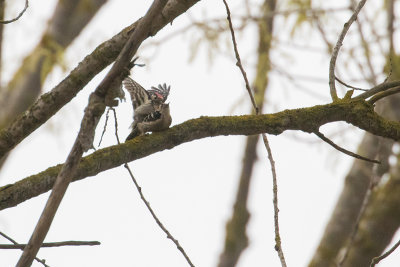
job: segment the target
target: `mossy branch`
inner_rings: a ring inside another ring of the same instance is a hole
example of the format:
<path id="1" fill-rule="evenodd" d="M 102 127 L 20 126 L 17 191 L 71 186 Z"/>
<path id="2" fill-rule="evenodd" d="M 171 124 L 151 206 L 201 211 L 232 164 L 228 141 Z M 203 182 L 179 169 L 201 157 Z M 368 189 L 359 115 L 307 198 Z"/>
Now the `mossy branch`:
<path id="1" fill-rule="evenodd" d="M 227 116 L 217 117 L 202 117 L 190 120 L 175 126 L 166 131 L 136 138 L 124 144 L 112 146 L 99 150 L 82 159 L 73 180 L 78 180 L 95 175 L 101 172 L 164 150 L 173 148 L 184 143 L 207 137 L 226 135 L 250 135 L 264 133 L 278 135 L 287 130 L 298 130 L 311 133 L 319 129 L 324 124 L 337 121 L 344 121 L 373 134 L 400 141 L 400 123 L 386 120 L 373 111 L 373 106 L 362 100 L 340 100 L 330 104 L 298 109 L 288 110 L 272 114 L 260 115 Z M 15 206 L 24 201 L 50 190 L 62 165 L 60 164 L 35 175 L 28 177 L 13 184 L 0 187 L 0 210 Z"/>
<path id="2" fill-rule="evenodd" d="M 67 77 L 48 93 L 44 94 L 23 114 L 8 125 L 0 125 L 0 158 L 1 158 L 23 140 L 55 114 L 65 105 L 73 99 L 77 94 L 91 79 L 115 60 L 133 30 L 137 27 L 138 21 L 137 21 L 120 32 L 109 40 L 101 44 L 76 67 Z M 198 2 L 198 0 L 170 0 L 165 7 L 162 13 L 153 20 L 149 35 L 152 36 L 165 26 Z"/>

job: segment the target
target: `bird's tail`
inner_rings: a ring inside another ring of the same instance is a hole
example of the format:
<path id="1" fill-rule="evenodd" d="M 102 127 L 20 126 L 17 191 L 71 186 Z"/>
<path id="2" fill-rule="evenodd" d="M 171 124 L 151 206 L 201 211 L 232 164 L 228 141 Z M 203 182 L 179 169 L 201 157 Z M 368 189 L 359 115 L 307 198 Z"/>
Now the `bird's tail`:
<path id="1" fill-rule="evenodd" d="M 140 133 L 136 124 L 135 126 L 133 126 L 131 133 L 128 135 L 125 141 L 131 140 L 132 139 L 138 136 L 139 136 Z"/>

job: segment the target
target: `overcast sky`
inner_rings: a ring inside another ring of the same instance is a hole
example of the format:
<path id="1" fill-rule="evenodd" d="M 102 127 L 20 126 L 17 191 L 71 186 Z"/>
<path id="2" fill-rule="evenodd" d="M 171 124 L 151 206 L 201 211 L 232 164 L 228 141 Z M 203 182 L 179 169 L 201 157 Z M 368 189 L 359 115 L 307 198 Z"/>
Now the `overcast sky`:
<path id="1" fill-rule="evenodd" d="M 160 152 L 130 164 L 148 200 L 160 219 L 184 248 L 196 266 L 215 266 L 223 246 L 225 222 L 230 215 L 238 181 L 245 136 L 229 136 L 202 139 L 181 145 L 171 150 Z M 45 241 L 50 242 L 69 240 L 98 240 L 102 246 L 40 249 L 38 257 L 45 259 L 50 266 L 189 266 L 174 245 L 157 226 L 144 206 L 126 170 L 122 166 L 70 185 Z M 230 46 L 210 63 L 205 45 L 201 46 L 193 61 L 189 62 L 191 43 L 200 36 L 197 30 L 180 34 L 156 47 L 151 44 L 185 27 L 192 19 L 222 18 L 226 16 L 222 1 L 200 1 L 187 15 L 183 15 L 162 30 L 156 37 L 146 40 L 139 54 L 146 67 L 134 69 L 132 77 L 146 88 L 164 82 L 172 86 L 169 99 L 174 125 L 199 116 L 217 116 L 249 113 L 250 105 L 241 75 L 237 68 Z M 286 132 L 278 136 L 269 136 L 276 164 L 279 190 L 280 225 L 283 249 L 289 266 L 305 266 L 311 257 L 342 186 L 344 176 L 353 160 L 321 142 L 314 136 L 300 132 Z M 21 143 L 14 151 L 0 174 L 0 185 L 13 183 L 65 160 L 75 139 L 89 94 L 105 75 L 103 71 L 70 103 L 55 116 Z M 293 38 L 297 44 L 311 44 L 319 50 L 304 50 L 282 45 L 272 55 L 273 63 L 295 74 L 318 78 L 316 82 L 301 82 L 312 94 L 295 87 L 286 81 L 276 72 L 272 72 L 268 91 L 266 112 L 329 103 L 328 78 L 329 55 L 324 54 L 324 44 L 305 30 L 304 35 Z M 258 146 L 259 157 L 251 187 L 250 203 L 251 218 L 248 230 L 251 244 L 241 258 L 239 266 L 279 266 L 279 260 L 274 249 L 274 239 L 271 171 L 265 148 Z M 143 15 L 152 1 L 133 1 L 113 0 L 103 7 L 94 19 L 69 48 L 65 56 L 66 72 L 58 66 L 45 83 L 45 91 L 51 90 L 89 53 L 97 46 Z M 23 58 L 38 41 L 56 1 L 46 1 L 49 6 L 44 6 L 41 1 L 30 1 L 29 9 L 19 21 L 5 26 L 4 47 L 4 78 L 7 82 Z M 9 209 L 0 212 L 0 229 L 22 244 L 28 241 L 48 197 L 47 193 Z M 249 27 L 247 31 L 238 35 L 238 44 L 250 81 L 253 77 L 257 42 L 255 27 Z M 363 132 L 343 123 L 338 123 L 320 128 L 325 133 L 344 132 L 334 140 L 354 152 Z M 129 99 L 117 108 L 120 139 L 124 139 L 128 134 L 133 115 Z M 15 266 L 21 253 L 17 251 L 0 250 L 0 266 Z M 116 144 L 112 119 L 101 147 Z M 400 256 L 393 255 L 378 266 L 393 266 L 400 261 Z M 347 18 L 348 13 L 342 12 L 343 20 L 331 34 L 335 36 Z M 18 13 L 24 1 L 12 7 L 8 16 Z M 282 17 L 276 21 L 276 32 L 284 30 Z M 104 117 L 98 127 L 96 138 L 98 142 L 104 123 Z M 232 4 L 232 16 L 241 11 Z M 227 35 L 221 39 L 225 48 Z M 0 239 L 0 243 L 8 243 L 5 239 Z M 32 266 L 43 266 L 35 262 Z"/>

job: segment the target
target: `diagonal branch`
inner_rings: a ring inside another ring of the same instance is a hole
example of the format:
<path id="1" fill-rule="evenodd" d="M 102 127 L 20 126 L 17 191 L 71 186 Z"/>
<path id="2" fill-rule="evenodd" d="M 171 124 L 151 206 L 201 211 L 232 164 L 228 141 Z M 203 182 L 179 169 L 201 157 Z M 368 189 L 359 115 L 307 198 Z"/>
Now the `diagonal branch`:
<path id="1" fill-rule="evenodd" d="M 400 92 L 400 86 L 398 86 L 389 89 L 385 91 L 380 92 L 375 95 L 368 100 L 368 101 L 370 104 L 374 104 L 381 99 L 391 95 L 396 94 Z"/>
<path id="2" fill-rule="evenodd" d="M 329 66 L 329 81 L 330 93 L 333 101 L 339 100 L 338 99 L 338 98 L 335 85 L 335 70 L 336 62 L 339 52 L 340 49 L 343 44 L 343 41 L 351 25 L 357 18 L 358 14 L 364 5 L 366 1 L 367 0 L 361 0 L 357 6 L 349 20 L 345 23 L 341 33 L 339 36 L 338 40 L 333 50 Z"/>
<path id="3" fill-rule="evenodd" d="M 107 92 L 110 88 L 115 80 L 122 82 L 121 74 L 126 66 L 127 67 L 140 45 L 150 33 L 152 21 L 156 15 L 161 13 L 168 0 L 155 0 L 144 17 L 140 21 L 138 27 L 133 32 L 125 45 L 111 69 L 96 89 L 90 96 L 88 106 L 86 107 L 80 130 L 70 153 L 57 178 L 49 198 L 32 235 L 19 260 L 16 267 L 26 267 L 30 266 L 46 236 L 58 208 L 69 184 L 76 171 L 79 162 L 83 153 L 92 147 L 95 130 L 98 122 L 105 109 L 104 103 Z"/>
<path id="4" fill-rule="evenodd" d="M 345 154 L 355 158 L 369 162 L 376 163 L 380 164 L 380 161 L 376 160 L 373 160 L 362 156 L 347 150 L 337 145 L 320 132 L 318 131 L 314 132 L 315 136 L 316 135 L 325 142 L 327 143 L 339 151 Z"/>
<path id="5" fill-rule="evenodd" d="M 347 87 L 351 89 L 363 91 L 366 92 L 364 91 L 368 91 L 368 89 L 364 89 L 359 87 L 355 87 L 348 84 L 341 80 L 337 77 L 335 75 L 335 80 L 338 81 L 338 82 L 346 87 Z"/>
<path id="6" fill-rule="evenodd" d="M 17 118 L 5 128 L 0 130 L 0 158 L 2 157 L 30 134 L 42 125 L 65 105 L 72 100 L 83 87 L 96 75 L 116 59 L 123 46 L 126 42 L 130 34 L 138 26 L 138 21 L 123 30 L 112 38 L 100 45 L 77 66 L 67 77 L 50 92 L 43 95 L 22 115 Z M 161 29 L 199 1 L 200 0 L 170 0 L 161 14 L 156 17 L 152 22 L 150 36 L 154 35 Z"/>
<path id="7" fill-rule="evenodd" d="M 7 235 L 0 231 L 0 235 L 2 236 L 8 240 L 12 243 L 14 244 L 12 245 L 19 245 L 19 243 L 18 243 L 13 239 Z M 50 267 L 50 266 L 46 264 L 44 259 L 42 260 L 36 257 L 35 256 L 35 260 L 39 262 L 44 266 L 46 267 Z"/>
<path id="8" fill-rule="evenodd" d="M 224 247 L 219 258 L 218 267 L 222 267 L 235 266 L 239 259 L 248 245 L 248 239 L 246 230 L 250 216 L 250 213 L 247 206 L 254 165 L 257 158 L 257 154 L 256 149 L 259 139 L 258 135 L 247 136 L 242 165 L 235 201 L 233 205 L 231 218 L 226 222 Z M 254 97 L 260 112 L 262 112 L 265 97 L 269 82 L 268 73 L 271 68 L 270 58 L 269 54 L 271 47 L 273 28 L 275 16 L 271 16 L 276 10 L 276 0 L 266 0 L 260 5 L 261 17 L 257 23 L 258 31 L 257 64 L 255 77 L 253 79 Z M 252 107 L 251 113 L 255 113 Z"/>
<path id="9" fill-rule="evenodd" d="M 108 0 L 92 0 L 90 6 L 86 8 L 82 8 L 83 0 L 75 0 L 65 1 L 59 0 L 52 16 L 39 42 L 33 50 L 25 57 L 21 66 L 17 69 L 12 78 L 7 85 L 0 89 L 0 105 L 2 108 L 0 115 L 0 129 L 7 126 L 35 102 L 42 91 L 43 83 L 52 70 L 55 65 L 59 63 L 64 51 L 86 26 L 98 11 Z M 0 169 L 9 155 L 9 154 L 5 156 L 0 155 Z"/>
<path id="10" fill-rule="evenodd" d="M 195 267 L 191 260 L 187 254 L 184 249 L 180 244 L 178 240 L 174 238 L 172 234 L 169 231 L 162 223 L 151 207 L 149 202 L 146 199 L 142 191 L 142 189 L 138 183 L 131 170 L 128 164 L 126 162 L 124 165 L 132 179 L 137 190 L 139 194 L 147 209 L 148 209 L 156 223 L 167 236 L 167 238 L 171 240 L 176 246 L 177 248 L 182 254 L 188 263 L 191 267 Z"/>
<path id="11" fill-rule="evenodd" d="M 241 65 L 241 61 L 237 46 L 236 39 L 231 19 L 231 15 L 227 2 L 223 0 L 223 2 L 226 8 L 227 16 L 227 20 L 229 25 L 235 56 L 237 60 L 236 64 L 240 70 L 242 75 L 245 82 L 245 85 L 254 108 L 257 115 L 259 112 L 259 110 L 256 103 L 251 89 L 249 83 L 246 72 L 245 71 L 242 64 Z"/>
<path id="12" fill-rule="evenodd" d="M 373 267 L 382 260 L 384 259 L 394 252 L 400 245 L 400 240 L 396 242 L 388 251 L 381 255 L 373 258 L 371 261 L 370 267 Z"/>
<path id="13" fill-rule="evenodd" d="M 262 133 L 262 136 L 265 148 L 266 148 L 269 162 L 270 162 L 273 181 L 273 198 L 274 216 L 275 238 L 275 248 L 278 254 L 282 267 L 286 267 L 287 266 L 281 244 L 281 239 L 279 231 L 279 218 L 278 213 L 279 211 L 278 206 L 277 183 L 277 179 L 275 167 L 275 163 L 273 159 L 272 151 L 269 144 L 268 139 L 265 133 Z M 230 30 L 235 54 L 237 61 L 236 65 L 238 66 L 241 72 L 246 85 L 247 90 L 255 111 L 256 115 L 260 115 L 260 110 L 256 102 L 252 91 L 251 90 L 247 77 L 247 75 L 241 63 L 241 61 L 237 46 L 235 35 L 231 19 L 229 7 L 226 1 L 227 0 L 223 0 L 224 6 L 225 4 L 227 14 L 227 18 L 229 25 Z M 273 1 L 271 5 L 275 8 L 275 1 Z"/>
<path id="14" fill-rule="evenodd" d="M 0 128 L 6 127 L 11 122 L 18 116 L 24 112 L 34 103 L 41 92 L 43 83 L 46 78 L 56 64 L 59 63 L 64 51 L 86 26 L 91 20 L 101 7 L 105 4 L 106 0 L 93 0 L 89 8 L 82 8 L 82 0 L 77 0 L 63 1 L 59 0 L 47 27 L 43 33 L 39 42 L 24 59 L 22 65 L 17 69 L 12 78 L 4 88 L 0 92 L 0 105 L 4 111 L 0 115 Z"/>
<path id="15" fill-rule="evenodd" d="M 263 133 L 278 135 L 287 130 L 299 130 L 310 133 L 314 132 L 321 126 L 328 123 L 338 121 L 345 121 L 373 134 L 400 141 L 400 123 L 386 120 L 374 112 L 371 105 L 361 100 L 351 100 L 345 101 L 341 100 L 330 104 L 306 108 L 282 111 L 274 114 L 213 117 L 204 117 L 190 120 L 175 126 L 166 131 L 137 138 L 126 143 L 101 149 L 82 159 L 73 178 L 74 181 L 96 175 L 101 172 L 164 150 L 173 148 L 184 143 L 207 137 L 230 135 L 253 135 Z M 62 165 L 57 165 L 35 175 L 28 177 L 13 184 L 0 187 L 0 210 L 15 206 L 24 201 L 50 190 L 60 170 Z"/>
<path id="16" fill-rule="evenodd" d="M 400 82 L 398 79 L 397 81 L 385 82 L 376 86 L 361 94 L 353 98 L 356 99 L 366 99 L 381 92 L 388 90 L 395 87 L 399 87 L 400 86 Z"/>
<path id="17" fill-rule="evenodd" d="M 127 170 L 139 194 L 141 199 L 150 213 L 153 218 L 162 231 L 166 234 L 168 239 L 170 239 L 176 246 L 191 267 L 194 267 L 194 265 L 182 246 L 180 244 L 178 240 L 174 238 L 174 237 L 170 232 L 163 224 L 158 217 L 152 208 L 149 202 L 145 197 L 143 193 L 142 188 L 137 181 L 137 180 L 133 174 L 128 164 L 125 161 L 124 166 Z M 114 116 L 115 128 L 115 136 L 118 144 L 120 144 L 120 141 L 118 133 L 118 123 L 117 116 L 116 112 L 114 108 L 110 108 L 113 112 Z"/>

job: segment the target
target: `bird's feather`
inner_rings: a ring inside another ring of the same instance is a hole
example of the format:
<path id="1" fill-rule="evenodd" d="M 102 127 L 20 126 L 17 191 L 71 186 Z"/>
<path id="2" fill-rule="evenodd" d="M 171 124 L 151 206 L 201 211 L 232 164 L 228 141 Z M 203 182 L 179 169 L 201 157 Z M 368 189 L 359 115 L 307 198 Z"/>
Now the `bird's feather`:
<path id="1" fill-rule="evenodd" d="M 123 80 L 123 85 L 129 93 L 131 97 L 133 108 L 135 110 L 140 106 L 151 102 L 150 96 L 148 91 L 146 90 L 139 84 L 129 77 L 128 77 Z"/>
<path id="2" fill-rule="evenodd" d="M 158 85 L 158 88 L 154 87 L 151 87 L 151 89 L 147 91 L 151 94 L 155 94 L 157 97 L 161 98 L 163 103 L 167 100 L 170 90 L 170 86 L 166 87 L 168 86 L 164 83 L 163 85 Z"/>

